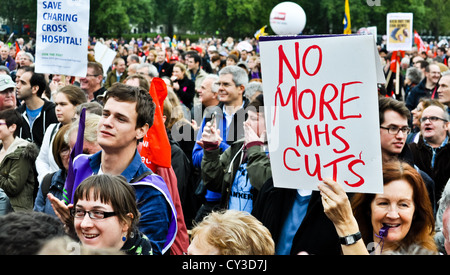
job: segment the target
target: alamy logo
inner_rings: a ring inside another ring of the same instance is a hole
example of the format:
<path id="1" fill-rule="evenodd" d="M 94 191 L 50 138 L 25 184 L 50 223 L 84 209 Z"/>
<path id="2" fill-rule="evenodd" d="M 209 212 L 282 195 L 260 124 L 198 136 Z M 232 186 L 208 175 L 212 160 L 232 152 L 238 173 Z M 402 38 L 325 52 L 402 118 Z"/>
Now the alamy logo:
<path id="1" fill-rule="evenodd" d="M 366 1 L 368 6 L 381 6 L 381 0 L 368 0 Z"/>

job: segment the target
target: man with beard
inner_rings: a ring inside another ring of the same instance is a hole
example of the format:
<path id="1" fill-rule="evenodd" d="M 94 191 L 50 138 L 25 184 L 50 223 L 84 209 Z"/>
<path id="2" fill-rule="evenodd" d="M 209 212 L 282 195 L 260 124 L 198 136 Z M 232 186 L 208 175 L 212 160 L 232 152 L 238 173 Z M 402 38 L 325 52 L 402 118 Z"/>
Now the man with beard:
<path id="1" fill-rule="evenodd" d="M 25 101 L 22 105 L 17 108 L 24 121 L 21 128 L 18 136 L 23 139 L 25 139 L 35 143 L 40 148 L 47 128 L 50 124 L 58 122 L 55 112 L 55 105 L 54 103 L 41 98 L 47 86 L 47 82 L 43 74 L 35 73 L 33 68 L 27 67 L 17 83 L 17 99 Z"/>

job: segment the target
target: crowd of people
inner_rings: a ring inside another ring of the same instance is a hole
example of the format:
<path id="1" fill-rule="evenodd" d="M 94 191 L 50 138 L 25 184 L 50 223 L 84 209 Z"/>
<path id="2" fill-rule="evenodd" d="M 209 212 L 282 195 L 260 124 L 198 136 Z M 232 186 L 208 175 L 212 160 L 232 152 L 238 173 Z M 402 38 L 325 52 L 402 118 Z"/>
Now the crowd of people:
<path id="1" fill-rule="evenodd" d="M 408 52 L 402 56 L 399 77 L 393 77 L 391 62 L 392 54 L 379 47 L 380 58 L 388 81 L 379 87 L 379 111 L 384 193 L 380 194 L 347 194 L 338 182 L 326 179 L 318 187 L 319 191 L 276 188 L 273 183 L 265 122 L 264 99 L 258 41 L 245 38 L 245 45 L 234 40 L 206 39 L 197 42 L 177 41 L 159 37 L 152 39 L 112 40 L 90 39 L 86 77 L 42 74 L 34 71 L 34 48 L 32 42 L 25 45 L 18 38 L 17 48 L 0 42 L 0 254 L 73 254 L 75 247 L 78 254 L 137 255 L 271 255 L 322 254 L 450 254 L 450 163 L 449 159 L 450 77 L 445 46 L 435 47 L 428 53 Z M 143 150 L 150 145 L 158 152 L 160 144 L 144 144 L 150 129 L 170 145 L 170 167 L 146 160 Z M 95 58 L 95 43 L 103 43 L 118 53 L 107 72 Z"/>

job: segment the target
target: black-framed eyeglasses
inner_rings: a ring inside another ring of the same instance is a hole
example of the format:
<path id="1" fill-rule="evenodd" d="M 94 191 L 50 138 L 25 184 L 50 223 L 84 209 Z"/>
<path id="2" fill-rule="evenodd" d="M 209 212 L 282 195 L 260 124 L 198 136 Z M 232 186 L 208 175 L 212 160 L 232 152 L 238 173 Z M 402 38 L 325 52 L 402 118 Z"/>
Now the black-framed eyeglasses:
<path id="1" fill-rule="evenodd" d="M 425 123 L 428 120 L 430 120 L 430 122 L 437 122 L 439 120 L 443 120 L 441 121 L 447 122 L 447 120 L 439 117 L 433 116 L 429 116 L 431 117 L 423 117 L 420 119 L 421 123 Z"/>
<path id="2" fill-rule="evenodd" d="M 382 129 L 388 130 L 388 133 L 392 135 L 399 135 L 397 134 L 401 131 L 404 135 L 408 135 L 411 131 L 412 130 L 408 127 L 407 126 L 403 127 L 392 126 L 386 127 L 380 126 L 381 130 Z"/>
<path id="3" fill-rule="evenodd" d="M 97 74 L 87 74 L 86 77 L 96 77 L 100 75 Z"/>
<path id="4" fill-rule="evenodd" d="M 117 215 L 117 213 L 115 212 L 108 212 L 96 210 L 88 211 L 80 209 L 73 209 L 73 207 L 70 211 L 71 216 L 77 219 L 84 219 L 84 218 L 87 212 L 89 216 L 89 217 L 94 220 L 99 220 L 111 217 Z"/>

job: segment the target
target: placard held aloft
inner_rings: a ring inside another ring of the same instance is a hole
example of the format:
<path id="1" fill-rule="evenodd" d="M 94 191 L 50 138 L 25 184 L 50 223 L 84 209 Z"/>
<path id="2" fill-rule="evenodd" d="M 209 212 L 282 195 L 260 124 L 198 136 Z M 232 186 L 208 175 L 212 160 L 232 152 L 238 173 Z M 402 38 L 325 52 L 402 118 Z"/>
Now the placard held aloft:
<path id="1" fill-rule="evenodd" d="M 324 178 L 332 178 L 342 184 L 347 192 L 370 193 L 381 193 L 383 189 L 381 153 L 379 125 L 377 83 L 383 80 L 379 57 L 372 35 L 359 35 L 339 36 L 263 37 L 260 42 L 266 121 L 273 180 L 276 187 L 317 190 L 317 186 Z"/>
<path id="2" fill-rule="evenodd" d="M 47 1 L 37 0 L 37 7 L 36 52 L 35 65 L 35 70 L 39 73 L 58 74 L 85 77 L 87 72 L 87 58 L 90 0 L 64 1 Z"/>

